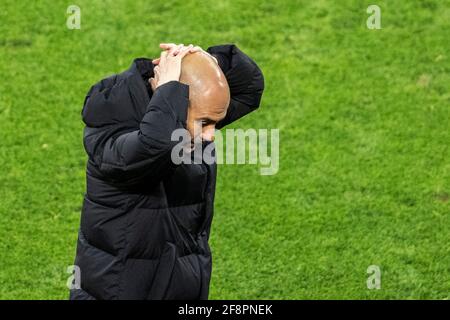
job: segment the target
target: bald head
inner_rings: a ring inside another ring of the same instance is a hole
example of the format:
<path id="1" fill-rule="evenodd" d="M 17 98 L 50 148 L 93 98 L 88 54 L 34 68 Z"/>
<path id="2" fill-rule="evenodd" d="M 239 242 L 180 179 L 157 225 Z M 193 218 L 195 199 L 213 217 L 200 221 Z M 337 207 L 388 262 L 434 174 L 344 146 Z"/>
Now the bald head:
<path id="1" fill-rule="evenodd" d="M 183 58 L 181 71 L 180 82 L 189 85 L 189 92 L 190 108 L 210 109 L 215 113 L 226 113 L 226 110 L 229 104 L 230 94 L 227 81 L 222 71 L 215 61 L 210 56 L 203 52 L 195 52 L 197 53 L 189 54 Z"/>
<path id="2" fill-rule="evenodd" d="M 228 83 L 222 71 L 212 57 L 203 52 L 196 52 L 185 56 L 182 61 L 180 82 L 189 85 L 189 106 L 187 124 L 191 134 L 194 129 L 194 122 L 202 122 L 203 137 L 207 139 L 211 137 L 213 141 L 215 123 L 221 120 L 225 117 L 228 106 L 230 102 L 230 93 Z"/>

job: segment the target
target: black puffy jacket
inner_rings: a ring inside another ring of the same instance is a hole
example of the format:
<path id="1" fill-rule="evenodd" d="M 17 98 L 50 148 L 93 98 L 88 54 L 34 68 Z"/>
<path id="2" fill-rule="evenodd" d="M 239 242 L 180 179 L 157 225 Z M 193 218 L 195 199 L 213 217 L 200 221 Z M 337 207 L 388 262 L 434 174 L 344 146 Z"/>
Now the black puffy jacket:
<path id="1" fill-rule="evenodd" d="M 179 82 L 173 81 L 162 85 L 153 93 L 148 84 L 149 77 L 153 76 L 153 66 L 150 60 L 142 58 L 135 60 L 127 71 L 103 80 L 93 86 L 87 95 L 82 113 L 83 120 L 86 125 L 84 133 L 84 146 L 89 157 L 86 170 L 87 189 L 84 199 L 77 245 L 75 264 L 80 270 L 81 282 L 70 291 L 70 299 L 208 299 L 212 260 L 208 242 L 213 212 L 216 172 L 216 165 L 200 164 L 173 164 L 170 157 L 172 147 L 177 143 L 170 139 L 173 129 L 185 127 L 190 87 Z M 264 86 L 263 75 L 255 63 L 234 45 L 223 45 L 209 48 L 208 52 L 216 56 L 230 86 L 231 102 L 225 118 L 216 125 L 218 129 L 250 112 L 259 106 Z"/>

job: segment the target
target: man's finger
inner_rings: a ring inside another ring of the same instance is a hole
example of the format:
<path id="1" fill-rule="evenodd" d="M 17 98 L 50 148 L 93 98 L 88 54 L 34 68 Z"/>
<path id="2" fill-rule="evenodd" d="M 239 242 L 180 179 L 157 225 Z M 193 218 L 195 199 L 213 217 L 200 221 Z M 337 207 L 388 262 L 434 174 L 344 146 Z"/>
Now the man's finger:
<path id="1" fill-rule="evenodd" d="M 153 70 L 154 75 L 153 77 L 156 82 L 159 81 L 160 73 L 160 71 L 159 66 L 156 66 Z"/>
<path id="2" fill-rule="evenodd" d="M 203 50 L 202 48 L 198 46 L 194 46 L 192 45 L 193 44 L 189 45 L 194 47 L 191 48 L 190 51 L 192 53 L 203 51 Z"/>
<path id="3" fill-rule="evenodd" d="M 151 87 L 153 91 L 156 89 L 156 82 L 154 78 L 150 78 L 149 81 Z"/>
<path id="4" fill-rule="evenodd" d="M 190 49 L 191 50 L 193 46 L 191 45 L 188 46 L 183 48 L 177 56 L 177 57 L 182 58 L 187 54 L 190 53 Z"/>
<path id="5" fill-rule="evenodd" d="M 176 47 L 176 44 L 174 43 L 160 43 L 159 47 L 162 49 L 167 50 L 172 49 L 170 48 Z"/>
<path id="6" fill-rule="evenodd" d="M 160 58 L 157 58 L 152 60 L 152 64 L 157 65 L 159 64 L 160 60 Z"/>
<path id="7" fill-rule="evenodd" d="M 175 47 L 171 50 L 169 50 L 169 54 L 171 54 L 175 56 L 184 48 L 184 44 L 180 44 L 176 47 Z"/>
<path id="8" fill-rule="evenodd" d="M 158 66 L 162 64 L 164 64 L 167 59 L 168 52 L 166 51 L 162 51 L 160 56 Z"/>

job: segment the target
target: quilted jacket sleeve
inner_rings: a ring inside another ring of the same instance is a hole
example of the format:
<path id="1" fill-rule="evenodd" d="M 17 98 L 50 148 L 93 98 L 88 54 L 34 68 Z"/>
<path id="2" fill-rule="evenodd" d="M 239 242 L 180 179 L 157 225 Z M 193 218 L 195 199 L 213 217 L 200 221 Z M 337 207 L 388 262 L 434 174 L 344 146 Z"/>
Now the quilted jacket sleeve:
<path id="1" fill-rule="evenodd" d="M 85 119 L 84 145 L 89 157 L 95 168 L 105 180 L 113 182 L 130 184 L 138 182 L 142 178 L 158 180 L 169 170 L 175 166 L 171 160 L 171 150 L 178 141 L 170 141 L 173 130 L 185 127 L 189 96 L 189 86 L 176 81 L 172 81 L 161 86 L 155 91 L 141 119 L 127 119 L 126 114 L 137 114 L 129 111 L 134 108 L 137 102 L 127 81 L 123 81 L 108 88 L 92 88 L 85 103 L 85 108 L 91 108 L 91 116 L 89 120 Z M 102 119 L 101 124 L 96 123 L 93 118 Z"/>

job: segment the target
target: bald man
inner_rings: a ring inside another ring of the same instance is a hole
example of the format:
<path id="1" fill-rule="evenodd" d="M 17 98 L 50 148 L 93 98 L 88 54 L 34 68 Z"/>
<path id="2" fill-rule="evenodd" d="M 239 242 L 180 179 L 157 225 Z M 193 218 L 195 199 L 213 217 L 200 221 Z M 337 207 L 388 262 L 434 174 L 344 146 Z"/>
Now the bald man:
<path id="1" fill-rule="evenodd" d="M 197 138 L 196 133 L 200 134 L 203 141 L 213 141 L 215 132 L 215 124 L 225 117 L 230 100 L 230 93 L 228 83 L 225 76 L 215 60 L 205 52 L 195 52 L 183 58 L 181 71 L 180 82 L 189 85 L 189 106 L 186 127 L 193 139 Z"/>
<path id="2" fill-rule="evenodd" d="M 215 131 L 258 108 L 264 87 L 263 75 L 257 65 L 233 44 L 211 47 L 205 52 L 198 47 L 168 44 L 161 44 L 163 51 L 158 59 L 136 59 L 127 71 L 102 80 L 91 88 L 85 99 L 82 115 L 85 124 L 84 146 L 88 156 L 86 175 L 86 186 L 77 245 L 73 282 L 70 289 L 70 299 L 207 299 L 211 274 L 211 253 L 208 243 L 213 213 L 216 173 L 216 163 L 176 164 L 171 158 L 171 151 L 177 143 L 170 138 L 174 130 L 184 129 L 190 133 L 192 140 L 200 138 L 202 148 L 213 145 Z"/>

